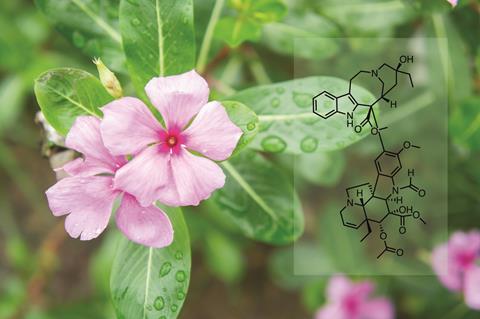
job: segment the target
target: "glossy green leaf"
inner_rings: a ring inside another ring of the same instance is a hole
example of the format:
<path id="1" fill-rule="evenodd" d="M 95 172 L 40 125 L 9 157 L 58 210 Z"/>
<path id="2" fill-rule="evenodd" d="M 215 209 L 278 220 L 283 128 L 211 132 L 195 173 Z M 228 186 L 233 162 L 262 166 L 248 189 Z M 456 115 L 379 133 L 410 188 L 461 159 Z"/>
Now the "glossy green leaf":
<path id="1" fill-rule="evenodd" d="M 279 153 L 281 152 L 298 154 L 341 149 L 358 141 L 368 134 L 366 129 L 357 134 L 352 127 L 346 127 L 347 116 L 339 113 L 334 114 L 327 119 L 323 119 L 312 112 L 312 98 L 323 91 L 327 91 L 336 96 L 340 96 L 348 92 L 349 82 L 341 79 L 329 77 L 309 77 L 305 78 L 250 88 L 231 96 L 230 99 L 241 102 L 252 107 L 260 119 L 260 128 L 257 137 L 249 144 L 252 148 L 269 152 Z M 373 95 L 364 89 L 354 85 L 352 90 L 355 99 L 360 103 L 365 103 L 373 100 Z M 358 108 L 353 114 L 354 125 L 358 124 L 367 116 L 368 108 Z M 327 112 L 333 107 L 331 99 L 320 99 L 318 103 L 318 110 Z M 346 108 L 350 107 L 346 98 L 341 98 L 340 103 L 347 103 Z"/>
<path id="2" fill-rule="evenodd" d="M 214 199 L 221 209 L 230 216 L 232 220 L 247 237 L 260 241 L 273 244 L 285 244 L 290 243 L 297 239 L 303 231 L 303 213 L 298 201 L 298 197 L 293 188 L 292 183 L 281 171 L 259 153 L 252 151 L 245 151 L 227 162 L 221 163 L 228 178 L 224 187 L 216 192 Z"/>
<path id="3" fill-rule="evenodd" d="M 101 116 L 101 112 L 99 108 L 109 102 L 113 99 L 104 88 L 99 80 L 89 73 L 82 70 L 69 68 L 51 70 L 44 73 L 36 80 L 34 89 L 37 100 L 44 115 L 48 122 L 62 135 L 66 135 L 73 124 L 76 117 L 80 115 L 86 115 Z"/>
<path id="4" fill-rule="evenodd" d="M 236 11 L 236 15 L 222 18 L 217 24 L 215 30 L 215 37 L 225 41 L 230 47 L 236 47 L 246 41 L 257 41 L 261 38 L 262 24 L 280 20 L 286 14 L 287 10 L 286 6 L 280 0 L 234 0 L 229 3 Z"/>
<path id="5" fill-rule="evenodd" d="M 241 128 L 243 134 L 238 143 L 232 155 L 232 156 L 236 154 L 247 146 L 255 137 L 258 132 L 259 124 L 258 117 L 253 111 L 243 104 L 235 101 L 222 101 L 222 104 L 225 108 L 228 114 L 231 121 Z"/>
<path id="6" fill-rule="evenodd" d="M 118 71 L 123 71 L 125 59 L 122 49 L 122 43 L 120 34 L 118 31 L 118 1 L 114 0 L 36 0 L 37 7 L 42 11 L 61 33 L 65 35 L 74 45 L 90 57 L 101 57 L 104 62 L 111 68 Z"/>
<path id="7" fill-rule="evenodd" d="M 112 268 L 110 284 L 113 302 L 118 318 L 130 319 L 145 318 L 163 318 L 170 319 L 177 318 L 187 293 L 190 279 L 191 258 L 190 243 L 187 227 L 184 220 L 182 212 L 179 208 L 164 209 L 168 215 L 174 228 L 174 242 L 166 248 L 156 249 L 136 244 L 122 237 Z"/>
<path id="8" fill-rule="evenodd" d="M 318 60 L 330 57 L 339 51 L 339 45 L 335 37 L 340 36 L 339 32 L 333 23 L 318 15 L 309 12 L 302 15 L 292 13 L 282 22 L 271 23 L 264 26 L 262 41 L 268 48 L 280 54 L 291 55 L 295 54 L 295 58 L 305 58 Z M 295 47 L 295 40 L 302 41 L 297 43 L 297 47 Z M 308 36 L 308 40 L 302 39 Z"/>
<path id="9" fill-rule="evenodd" d="M 127 63 L 131 78 L 139 94 L 143 95 L 145 85 L 152 77 L 179 74 L 194 68 L 195 58 L 195 41 L 193 29 L 193 0 L 122 0 L 120 4 L 120 26 Z"/>

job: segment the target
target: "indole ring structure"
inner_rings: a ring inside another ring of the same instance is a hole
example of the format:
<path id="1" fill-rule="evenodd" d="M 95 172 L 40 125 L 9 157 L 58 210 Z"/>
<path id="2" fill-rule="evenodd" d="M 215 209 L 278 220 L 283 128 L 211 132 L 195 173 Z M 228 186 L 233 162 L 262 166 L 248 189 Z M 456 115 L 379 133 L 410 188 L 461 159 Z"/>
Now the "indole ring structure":
<path id="1" fill-rule="evenodd" d="M 404 256 L 404 249 L 389 246 L 388 241 L 389 235 L 384 226 L 384 222 L 390 218 L 397 218 L 399 222 L 398 232 L 401 236 L 407 234 L 407 218 L 426 224 L 421 212 L 409 200 L 413 196 L 421 199 L 427 195 L 427 191 L 416 184 L 415 179 L 415 169 L 403 167 L 401 156 L 404 152 L 419 150 L 419 146 L 410 141 L 405 141 L 400 149 L 393 150 L 385 145 L 383 134 L 389 128 L 380 125 L 377 114 L 378 108 L 374 108 L 380 101 L 384 101 L 392 108 L 397 108 L 397 101 L 390 98 L 389 93 L 399 86 L 400 77 L 405 77 L 412 89 L 414 86 L 411 74 L 401 70 L 403 63 L 413 63 L 413 56 L 401 56 L 398 65 L 394 67 L 387 63 L 381 64 L 378 68 L 370 70 L 360 70 L 349 81 L 348 92 L 337 96 L 325 90 L 312 97 L 312 112 L 325 121 L 337 116 L 345 117 L 346 129 L 351 129 L 358 134 L 365 130 L 369 130 L 371 135 L 377 138 L 382 150 L 373 161 L 377 173 L 374 180 L 346 188 L 346 203 L 339 213 L 344 226 L 358 231 L 362 228 L 366 228 L 366 234 L 361 238 L 360 243 L 371 235 L 378 232 L 378 240 L 382 242 L 383 250 L 379 251 L 377 259 L 389 253 L 399 256 Z M 371 101 L 367 103 L 360 103 L 361 99 L 357 95 L 355 84 L 361 84 L 362 79 L 372 81 L 377 88 L 376 93 Z M 400 184 L 398 176 L 402 171 L 406 173 L 407 184 Z M 360 109 L 365 116 L 356 116 Z M 373 224 L 378 224 L 377 231 L 373 231 Z"/>

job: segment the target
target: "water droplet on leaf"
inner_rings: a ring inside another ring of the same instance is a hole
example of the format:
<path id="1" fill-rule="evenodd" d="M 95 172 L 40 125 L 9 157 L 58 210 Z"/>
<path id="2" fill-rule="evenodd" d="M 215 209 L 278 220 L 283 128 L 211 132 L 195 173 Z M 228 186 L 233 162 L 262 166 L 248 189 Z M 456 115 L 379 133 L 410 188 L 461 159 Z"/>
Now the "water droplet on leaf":
<path id="1" fill-rule="evenodd" d="M 271 106 L 275 108 L 277 108 L 280 104 L 280 100 L 277 98 L 273 98 L 271 101 Z"/>
<path id="2" fill-rule="evenodd" d="M 161 310 L 164 308 L 165 304 L 163 297 L 159 296 L 154 300 L 154 307 L 155 309 L 160 311 Z"/>
<path id="3" fill-rule="evenodd" d="M 139 26 L 140 24 L 140 20 L 137 18 L 135 18 L 131 20 L 132 25 L 135 26 Z"/>
<path id="4" fill-rule="evenodd" d="M 178 261 L 179 260 L 183 259 L 183 253 L 181 251 L 177 251 L 175 255 L 175 257 Z"/>
<path id="5" fill-rule="evenodd" d="M 309 153 L 312 152 L 316 150 L 318 145 L 318 141 L 317 139 L 313 137 L 307 136 L 301 141 L 301 145 L 300 146 L 302 151 Z"/>
<path id="6" fill-rule="evenodd" d="M 261 144 L 264 150 L 269 152 L 276 153 L 282 152 L 286 147 L 286 144 L 284 140 L 279 137 L 275 136 L 268 136 L 261 141 Z"/>
<path id="7" fill-rule="evenodd" d="M 176 312 L 178 310 L 178 306 L 174 304 L 171 306 L 171 311 L 174 312 Z"/>
<path id="8" fill-rule="evenodd" d="M 293 100 L 298 107 L 301 108 L 307 108 L 311 107 L 312 102 L 312 98 L 311 94 L 295 92 L 293 92 Z"/>
<path id="9" fill-rule="evenodd" d="M 173 265 L 169 262 L 165 262 L 161 267 L 159 272 L 159 276 L 162 277 L 164 277 L 170 273 L 172 266 Z"/>
<path id="10" fill-rule="evenodd" d="M 175 276 L 176 280 L 179 282 L 184 282 L 186 278 L 186 275 L 184 271 L 180 270 L 179 272 L 178 270 Z"/>
<path id="11" fill-rule="evenodd" d="M 255 122 L 251 122 L 247 124 L 247 129 L 250 131 L 254 130 L 256 128 L 256 124 Z"/>

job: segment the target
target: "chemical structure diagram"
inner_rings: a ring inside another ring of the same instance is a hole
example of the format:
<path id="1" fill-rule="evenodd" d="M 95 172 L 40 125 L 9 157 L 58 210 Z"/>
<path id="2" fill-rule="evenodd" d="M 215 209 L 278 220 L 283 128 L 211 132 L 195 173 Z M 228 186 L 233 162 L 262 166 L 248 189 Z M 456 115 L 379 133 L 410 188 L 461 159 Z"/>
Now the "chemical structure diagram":
<path id="1" fill-rule="evenodd" d="M 377 260 L 389 252 L 398 256 L 404 256 L 404 249 L 389 246 L 389 232 L 385 229 L 384 224 L 387 219 L 398 218 L 398 231 L 401 237 L 407 233 L 407 220 L 411 219 L 426 225 L 421 212 L 416 206 L 412 198 L 424 198 L 427 194 L 426 190 L 417 185 L 416 180 L 415 169 L 402 166 L 402 155 L 406 152 L 418 150 L 419 146 L 410 141 L 404 141 L 400 149 L 392 149 L 386 146 L 383 137 L 388 127 L 380 125 L 377 114 L 380 101 L 384 101 L 392 108 L 397 108 L 397 101 L 389 98 L 389 94 L 400 85 L 400 81 L 403 76 L 413 89 L 414 85 L 411 74 L 401 70 L 404 63 L 413 63 L 413 56 L 400 56 L 399 64 L 395 67 L 385 63 L 381 64 L 377 69 L 359 71 L 350 79 L 347 93 L 337 96 L 327 91 L 323 91 L 312 98 L 312 112 L 325 120 L 338 116 L 345 117 L 345 124 L 347 129 L 352 129 L 357 135 L 368 129 L 372 136 L 376 137 L 381 147 L 381 151 L 373 161 L 377 173 L 374 181 L 351 186 L 346 189 L 346 203 L 339 213 L 344 226 L 358 231 L 362 228 L 366 228 L 366 233 L 359 242 L 363 242 L 369 235 L 377 235 L 383 249 L 378 253 Z M 361 84 L 364 80 L 372 82 L 377 88 L 377 92 L 371 100 L 366 103 L 361 99 L 357 84 Z M 403 179 L 399 181 L 402 173 Z"/>

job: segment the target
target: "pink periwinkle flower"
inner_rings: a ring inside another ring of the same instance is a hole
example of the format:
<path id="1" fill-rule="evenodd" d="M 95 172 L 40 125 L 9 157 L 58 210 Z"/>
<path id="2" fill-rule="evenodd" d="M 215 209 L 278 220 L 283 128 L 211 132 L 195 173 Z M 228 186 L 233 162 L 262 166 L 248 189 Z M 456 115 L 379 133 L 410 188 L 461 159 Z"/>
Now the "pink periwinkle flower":
<path id="1" fill-rule="evenodd" d="M 330 279 L 327 289 L 327 304 L 320 309 L 316 314 L 315 319 L 394 319 L 394 308 L 391 302 L 385 298 L 372 298 L 371 296 L 375 287 L 373 283 L 369 281 L 364 281 L 356 283 L 352 282 L 346 277 L 342 275 L 336 275 Z"/>
<path id="2" fill-rule="evenodd" d="M 462 292 L 464 296 L 466 304 L 473 309 L 480 310 L 480 232 L 475 230 L 468 232 L 455 232 L 447 243 L 442 244 L 435 248 L 432 254 L 432 266 L 440 281 L 445 287 L 454 292 Z"/>
<path id="3" fill-rule="evenodd" d="M 116 222 L 119 229 L 131 240 L 141 244 L 158 248 L 167 246 L 173 241 L 173 230 L 169 219 L 164 212 L 154 206 L 142 207 L 133 196 L 115 187 L 113 180 L 119 169 L 126 164 L 125 156 L 114 156 L 105 148 L 100 132 L 100 119 L 90 116 L 79 116 L 66 137 L 66 146 L 82 154 L 84 158 L 78 158 L 61 167 L 69 176 L 60 180 L 46 192 L 49 206 L 55 216 L 60 216 L 68 214 L 65 221 L 65 228 L 71 237 L 83 240 L 88 240 L 98 237 L 107 226 L 111 215 L 116 198 L 121 197 L 121 201 L 116 213 Z"/>
<path id="4" fill-rule="evenodd" d="M 200 201 L 209 197 L 214 190 L 223 187 L 226 177 L 218 164 L 214 162 L 228 159 L 243 132 L 229 118 L 223 106 L 217 101 L 208 102 L 209 90 L 207 82 L 193 70 L 179 75 L 153 78 L 146 86 L 145 90 L 152 104 L 160 113 L 164 121 L 163 126 L 140 99 L 126 97 L 112 102 L 103 107 L 104 118 L 101 124 L 102 136 L 106 146 L 113 155 L 133 155 L 134 158 L 118 170 L 113 181 L 115 187 L 135 196 L 142 206 L 149 206 L 155 199 L 169 206 L 198 205 Z"/>
<path id="5" fill-rule="evenodd" d="M 453 7 L 454 7 L 458 4 L 458 0 L 447 0 L 452 6 Z"/>

